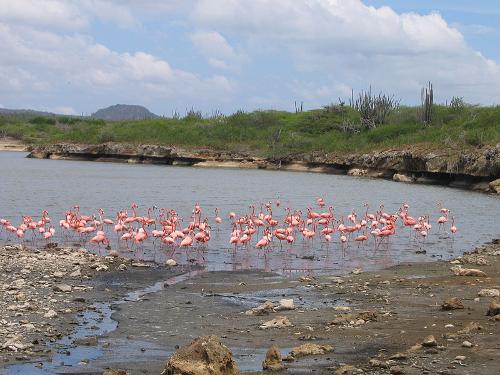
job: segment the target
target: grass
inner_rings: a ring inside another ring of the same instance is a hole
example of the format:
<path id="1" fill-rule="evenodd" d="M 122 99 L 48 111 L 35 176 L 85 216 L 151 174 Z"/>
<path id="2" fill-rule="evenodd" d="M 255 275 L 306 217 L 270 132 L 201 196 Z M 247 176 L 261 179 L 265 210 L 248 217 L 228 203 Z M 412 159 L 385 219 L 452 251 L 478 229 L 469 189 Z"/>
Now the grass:
<path id="1" fill-rule="evenodd" d="M 240 111 L 228 116 L 215 116 L 207 119 L 196 116 L 188 116 L 179 119 L 163 118 L 136 121 L 108 122 L 88 118 L 62 117 L 0 116 L 0 136 L 9 136 L 31 144 L 44 144 L 61 142 L 80 143 L 91 143 L 116 142 L 144 144 L 174 145 L 189 148 L 208 148 L 230 151 L 244 151 L 265 156 L 278 158 L 294 154 L 316 151 L 331 152 L 364 152 L 392 148 L 403 149 L 408 146 L 421 145 L 427 148 L 440 148 L 469 149 L 484 145 L 494 145 L 500 142 L 500 106 L 487 107 L 467 106 L 457 108 L 435 105 L 432 124 L 424 126 L 418 120 L 419 107 L 402 107 L 390 114 L 385 124 L 373 129 L 355 129 L 360 120 L 359 113 L 352 108 L 332 106 L 300 113 L 293 113 L 282 111 L 256 111 L 248 113 Z"/>

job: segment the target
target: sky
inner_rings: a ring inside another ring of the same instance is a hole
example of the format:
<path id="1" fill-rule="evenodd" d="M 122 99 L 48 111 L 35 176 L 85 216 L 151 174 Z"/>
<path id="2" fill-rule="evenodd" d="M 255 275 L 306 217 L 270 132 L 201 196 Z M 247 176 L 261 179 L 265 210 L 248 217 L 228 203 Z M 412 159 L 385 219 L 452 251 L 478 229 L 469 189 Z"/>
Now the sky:
<path id="1" fill-rule="evenodd" d="M 191 108 L 210 114 L 217 111 L 228 113 L 238 110 L 273 109 L 294 110 L 294 101 L 303 102 L 306 110 L 350 98 L 351 93 L 366 89 L 395 95 L 405 105 L 419 104 L 421 88 L 429 81 L 433 83 L 436 101 L 444 103 L 457 95 L 470 103 L 488 105 L 500 103 L 500 1 L 434 0 L 88 0 L 0 0 L 0 107 L 35 109 L 67 114 L 91 114 L 100 108 L 119 103 L 143 105 L 157 114 L 169 116 L 175 111 L 181 115 Z"/>

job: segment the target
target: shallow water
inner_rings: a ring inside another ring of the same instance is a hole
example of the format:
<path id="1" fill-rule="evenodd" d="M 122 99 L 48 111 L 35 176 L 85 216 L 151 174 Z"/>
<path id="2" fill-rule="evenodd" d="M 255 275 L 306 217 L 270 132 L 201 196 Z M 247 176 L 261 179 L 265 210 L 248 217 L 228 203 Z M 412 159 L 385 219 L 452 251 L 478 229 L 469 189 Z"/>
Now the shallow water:
<path id="1" fill-rule="evenodd" d="M 211 169 L 149 165 L 136 165 L 75 161 L 27 159 L 25 153 L 13 152 L 0 152 L 0 189 L 2 196 L 0 203 L 0 217 L 10 218 L 15 226 L 20 223 L 21 215 L 39 216 L 42 209 L 46 209 L 56 224 L 65 211 L 78 204 L 83 214 L 97 214 L 97 208 L 103 208 L 107 217 L 113 217 L 119 209 L 130 209 L 131 203 L 136 202 L 142 215 L 146 214 L 147 207 L 155 206 L 176 209 L 187 222 L 195 202 L 199 202 L 205 215 L 213 222 L 215 206 L 219 208 L 224 221 L 220 227 L 212 226 L 212 239 L 205 248 L 192 249 L 164 248 L 151 242 L 133 252 L 122 246 L 119 250 L 125 255 L 146 260 L 162 261 L 171 256 L 180 263 L 196 263 L 210 270 L 262 269 L 286 274 L 307 273 L 342 273 L 355 267 L 373 270 L 402 262 L 427 260 L 451 257 L 500 235 L 497 217 L 500 212 L 500 199 L 494 196 L 439 186 L 412 185 L 383 180 L 324 174 L 257 170 Z M 403 202 L 408 202 L 411 216 L 431 214 L 434 226 L 424 244 L 409 240 L 409 229 L 400 229 L 389 245 L 375 249 L 372 243 L 359 247 L 354 243 L 343 253 L 337 234 L 329 245 L 316 240 L 313 244 L 304 244 L 299 238 L 292 247 L 275 245 L 272 249 L 258 250 L 252 246 L 235 250 L 229 244 L 231 227 L 226 213 L 230 211 L 246 215 L 250 204 L 255 203 L 258 209 L 261 203 L 280 198 L 282 203 L 280 209 L 274 209 L 275 216 L 283 217 L 285 207 L 300 208 L 304 213 L 321 195 L 328 205 L 334 205 L 337 217 L 348 215 L 353 207 L 360 214 L 364 213 L 363 203 L 369 203 L 371 212 L 376 210 L 382 202 L 387 212 L 395 212 Z M 453 237 L 446 233 L 437 233 L 438 201 L 451 210 L 460 231 Z M 104 252 L 93 245 L 84 244 L 87 249 Z M 72 243 L 81 241 L 75 237 L 65 241 Z M 0 235 L 0 240 L 7 241 L 4 230 Z M 426 250 L 426 254 L 417 254 L 416 250 Z M 116 235 L 110 232 L 109 237 L 114 240 Z M 55 241 L 64 242 L 59 236 Z"/>

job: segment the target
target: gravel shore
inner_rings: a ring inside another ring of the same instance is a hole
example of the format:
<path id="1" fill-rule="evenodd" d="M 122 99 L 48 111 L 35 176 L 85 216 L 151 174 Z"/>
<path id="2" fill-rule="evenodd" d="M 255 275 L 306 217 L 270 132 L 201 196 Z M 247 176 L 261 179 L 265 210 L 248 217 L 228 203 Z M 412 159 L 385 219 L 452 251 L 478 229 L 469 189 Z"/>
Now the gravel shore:
<path id="1" fill-rule="evenodd" d="M 290 359 L 285 364 L 287 374 L 331 374 L 342 369 L 352 373 L 377 374 L 500 374 L 500 317 L 492 306 L 500 288 L 500 244 L 495 241 L 454 260 L 401 265 L 375 272 L 367 272 L 357 269 L 343 276 L 300 276 L 285 278 L 275 274 L 260 272 L 209 272 L 193 274 L 187 281 L 165 285 L 155 292 L 113 306 L 113 317 L 118 323 L 117 329 L 86 344 L 102 346 L 104 353 L 97 358 L 84 361 L 63 373 L 101 374 L 107 368 L 123 368 L 134 374 L 159 374 L 172 353 L 198 336 L 217 334 L 233 353 L 236 362 L 243 372 L 259 373 L 267 350 L 272 344 L 277 344 L 285 358 L 294 348 L 307 342 L 335 348 L 333 352 Z M 115 301 L 133 290 L 137 290 L 187 271 L 177 268 L 169 269 L 112 257 L 98 257 L 81 250 L 57 248 L 38 250 L 9 246 L 0 249 L 0 285 L 2 318 L 0 322 L 0 358 L 9 364 L 55 354 L 51 342 L 72 332 L 76 317 L 95 303 Z M 281 299 L 293 299 L 293 309 L 279 308 Z M 254 310 L 266 302 L 271 308 Z"/>

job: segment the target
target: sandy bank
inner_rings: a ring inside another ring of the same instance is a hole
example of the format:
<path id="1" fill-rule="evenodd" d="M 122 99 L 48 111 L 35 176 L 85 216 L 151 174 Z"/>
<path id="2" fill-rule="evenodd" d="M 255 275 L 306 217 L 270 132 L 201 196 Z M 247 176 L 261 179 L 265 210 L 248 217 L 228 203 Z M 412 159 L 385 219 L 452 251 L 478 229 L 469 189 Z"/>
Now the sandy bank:
<path id="1" fill-rule="evenodd" d="M 0 138 L 0 151 L 25 151 L 27 150 L 27 146 L 20 141 L 15 139 L 9 138 Z"/>

